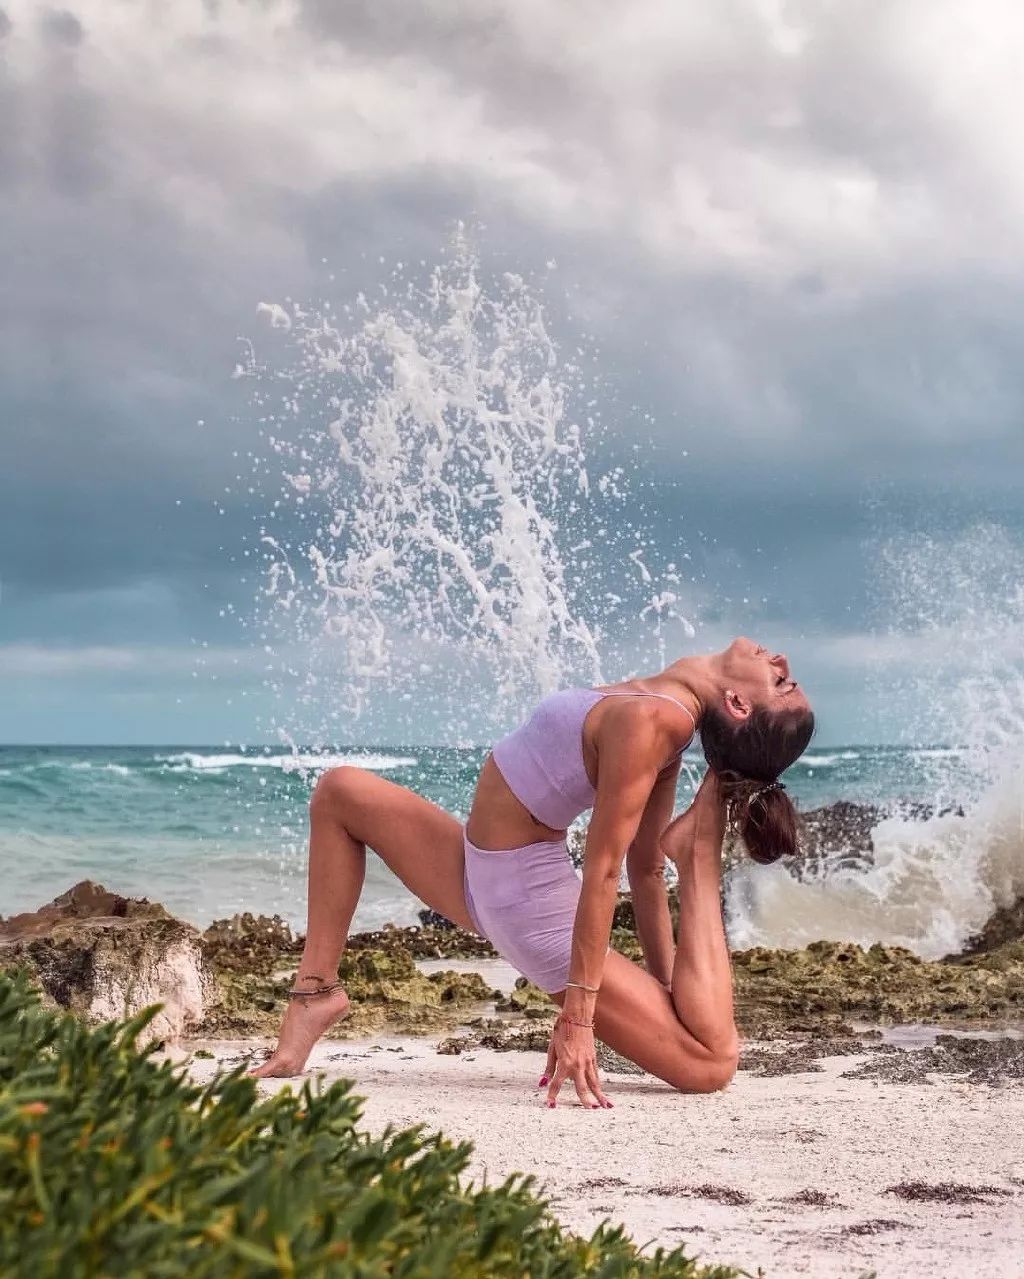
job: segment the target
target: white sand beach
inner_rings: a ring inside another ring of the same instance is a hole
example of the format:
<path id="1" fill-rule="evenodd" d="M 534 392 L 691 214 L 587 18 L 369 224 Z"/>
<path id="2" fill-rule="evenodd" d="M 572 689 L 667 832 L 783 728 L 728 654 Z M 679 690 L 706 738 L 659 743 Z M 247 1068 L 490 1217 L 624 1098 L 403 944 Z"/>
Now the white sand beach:
<path id="1" fill-rule="evenodd" d="M 837 1279 L 875 1274 L 880 1279 L 936 1279 L 953 1275 L 982 1279 L 1019 1279 L 1024 1272 L 1024 1087 L 979 1085 L 946 1080 L 907 1086 L 841 1078 L 863 1058 L 848 1056 L 824 1059 L 822 1072 L 763 1078 L 742 1072 L 725 1092 L 704 1096 L 681 1096 L 649 1076 L 606 1074 L 614 1111 L 584 1111 L 567 1092 L 556 1111 L 547 1109 L 537 1083 L 544 1059 L 538 1054 L 477 1049 L 456 1057 L 437 1054 L 435 1040 L 377 1038 L 356 1042 L 327 1041 L 316 1047 L 310 1067 L 327 1081 L 345 1076 L 356 1081 L 370 1129 L 422 1123 L 475 1144 L 471 1175 L 496 1183 L 515 1171 L 531 1171 L 543 1185 L 558 1218 L 574 1231 L 589 1232 L 605 1217 L 625 1224 L 637 1242 L 687 1247 L 709 1261 L 734 1264 L 769 1279 L 800 1275 Z M 194 1059 L 190 1069 L 199 1081 L 264 1045 L 212 1040 L 204 1044 L 216 1059 Z M 904 1198 L 889 1189 L 915 1183 L 926 1198 Z M 286 1081 L 265 1081 L 260 1087 L 271 1090 Z"/>

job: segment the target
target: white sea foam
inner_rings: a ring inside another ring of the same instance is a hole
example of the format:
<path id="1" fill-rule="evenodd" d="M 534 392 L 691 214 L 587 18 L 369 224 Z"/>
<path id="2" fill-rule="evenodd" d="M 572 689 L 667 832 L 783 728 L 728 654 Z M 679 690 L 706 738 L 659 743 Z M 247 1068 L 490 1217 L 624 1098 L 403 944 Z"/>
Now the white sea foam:
<path id="1" fill-rule="evenodd" d="M 935 741 L 942 727 L 964 743 L 960 748 L 921 747 L 913 753 L 928 765 L 936 808 L 955 803 L 964 805 L 963 816 L 952 812 L 922 820 L 894 816 L 881 821 L 872 832 L 874 853 L 868 864 L 824 867 L 797 880 L 781 864 L 766 869 L 745 861 L 731 876 L 727 897 L 730 937 L 735 945 L 800 946 L 818 938 L 901 944 L 930 959 L 956 951 L 981 928 L 996 908 L 1011 905 L 1024 889 L 1024 548 L 1005 530 L 988 526 L 974 529 L 957 539 L 900 538 L 883 548 L 882 562 L 891 566 L 878 585 L 889 626 L 903 626 L 909 644 L 922 636 L 930 642 L 916 646 L 927 654 L 901 687 L 888 683 L 885 695 L 899 700 L 905 722 L 917 724 L 922 740 Z"/>
<path id="2" fill-rule="evenodd" d="M 73 771 L 88 771 L 107 772 L 124 777 L 133 775 L 133 770 L 128 766 L 112 762 L 105 762 L 95 763 L 91 761 L 76 761 L 69 763 L 62 761 L 53 761 L 39 767 L 67 768 Z"/>
<path id="3" fill-rule="evenodd" d="M 318 753 L 306 753 L 263 755 L 244 755 L 232 753 L 203 754 L 195 752 L 184 752 L 157 758 L 172 771 L 222 772 L 235 768 L 278 769 L 288 772 L 319 771 L 344 765 L 353 765 L 373 771 L 385 771 L 417 764 L 417 757 L 396 755 L 349 753 L 322 754 Z"/>
<path id="4" fill-rule="evenodd" d="M 809 768 L 825 768 L 832 767 L 840 763 L 855 761 L 861 757 L 857 751 L 842 751 L 833 753 L 817 754 L 805 754 L 799 762 Z"/>

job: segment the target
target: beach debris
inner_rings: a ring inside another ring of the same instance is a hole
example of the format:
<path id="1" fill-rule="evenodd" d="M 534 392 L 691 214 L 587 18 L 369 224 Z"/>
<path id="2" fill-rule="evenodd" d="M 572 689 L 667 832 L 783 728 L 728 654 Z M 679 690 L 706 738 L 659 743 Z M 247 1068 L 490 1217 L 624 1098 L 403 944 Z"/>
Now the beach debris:
<path id="1" fill-rule="evenodd" d="M 844 1078 L 876 1080 L 883 1083 L 906 1084 L 928 1084 L 930 1073 L 963 1076 L 966 1083 L 995 1085 L 1024 1080 L 1024 1039 L 1017 1037 L 984 1038 L 975 1036 L 940 1034 L 933 1045 L 915 1050 L 891 1053 L 883 1058 L 871 1060 L 843 1073 Z"/>
<path id="2" fill-rule="evenodd" d="M 986 1202 L 995 1197 L 1007 1196 L 1014 1193 L 1006 1188 L 989 1185 L 974 1186 L 961 1183 L 947 1182 L 934 1184 L 921 1181 L 906 1181 L 886 1188 L 883 1193 L 907 1201 L 952 1204 L 964 1204 Z"/>
<path id="3" fill-rule="evenodd" d="M 640 1066 L 618 1053 L 602 1042 L 598 1041 L 596 1048 L 596 1055 L 598 1066 L 605 1072 L 610 1074 L 641 1075 L 646 1073 Z"/>
<path id="4" fill-rule="evenodd" d="M 754 1201 L 751 1196 L 736 1188 L 711 1184 L 702 1184 L 694 1186 L 669 1184 L 647 1187 L 643 1193 L 666 1197 L 677 1197 L 698 1198 L 737 1207 L 751 1205 Z"/>
<path id="5" fill-rule="evenodd" d="M 772 1077 L 800 1073 L 821 1071 L 820 1058 L 854 1055 L 877 1052 L 897 1052 L 895 1047 L 856 1035 L 851 1031 L 849 1035 L 831 1036 L 785 1037 L 770 1044 L 743 1049 L 737 1068 L 759 1077 Z"/>
<path id="6" fill-rule="evenodd" d="M 806 1188 L 792 1194 L 781 1198 L 776 1201 L 788 1205 L 827 1208 L 842 1208 L 837 1195 L 814 1188 Z"/>
<path id="7" fill-rule="evenodd" d="M 841 1235 L 857 1237 L 865 1236 L 869 1237 L 892 1230 L 906 1228 L 906 1223 L 891 1219 L 877 1218 L 845 1226 L 840 1230 Z"/>

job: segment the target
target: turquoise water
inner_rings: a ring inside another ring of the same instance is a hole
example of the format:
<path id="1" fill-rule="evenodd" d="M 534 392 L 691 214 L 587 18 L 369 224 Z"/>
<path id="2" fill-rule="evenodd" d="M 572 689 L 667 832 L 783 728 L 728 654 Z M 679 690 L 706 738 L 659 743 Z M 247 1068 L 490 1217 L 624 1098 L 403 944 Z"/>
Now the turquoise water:
<path id="1" fill-rule="evenodd" d="M 306 803 L 317 773 L 329 764 L 350 763 L 367 767 L 437 803 L 461 820 L 466 815 L 485 750 L 426 747 L 360 747 L 336 750 L 331 756 L 291 754 L 281 748 L 181 747 L 0 747 L 0 915 L 34 908 L 86 877 L 120 892 L 160 901 L 176 914 L 200 924 L 243 910 L 279 914 L 300 928 L 304 920 Z M 942 799 L 941 789 L 955 789 L 955 754 L 941 748 L 929 750 L 855 746 L 812 750 L 786 776 L 792 793 L 804 809 L 838 800 L 885 801 L 899 798 Z M 417 905 L 376 857 L 368 858 L 367 886 L 356 924 L 367 927 L 414 920 Z M 687 756 L 687 772 L 678 785 L 680 807 L 701 768 L 699 756 Z"/>

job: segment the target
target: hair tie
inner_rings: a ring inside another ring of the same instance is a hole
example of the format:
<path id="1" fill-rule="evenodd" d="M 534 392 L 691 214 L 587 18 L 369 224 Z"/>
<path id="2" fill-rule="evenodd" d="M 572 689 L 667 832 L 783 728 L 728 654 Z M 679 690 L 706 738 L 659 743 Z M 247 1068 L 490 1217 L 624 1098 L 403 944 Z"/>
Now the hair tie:
<path id="1" fill-rule="evenodd" d="M 774 780 L 754 792 L 749 798 L 748 805 L 761 798 L 768 793 L 775 790 L 786 790 L 785 784 L 778 780 Z"/>

